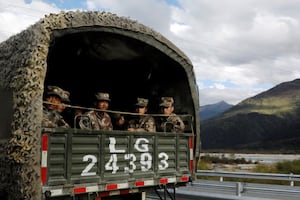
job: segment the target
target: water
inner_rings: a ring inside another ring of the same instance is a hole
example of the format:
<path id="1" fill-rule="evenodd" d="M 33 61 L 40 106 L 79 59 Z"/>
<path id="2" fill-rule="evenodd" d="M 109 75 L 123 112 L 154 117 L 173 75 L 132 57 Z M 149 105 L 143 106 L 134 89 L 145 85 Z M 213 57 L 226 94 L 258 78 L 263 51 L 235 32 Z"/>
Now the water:
<path id="1" fill-rule="evenodd" d="M 300 160 L 300 155 L 298 154 L 254 154 L 232 153 L 201 153 L 200 156 L 208 155 L 211 156 L 222 158 L 222 157 L 226 158 L 235 159 L 239 159 L 243 158 L 248 161 L 256 162 L 264 164 L 272 164 L 277 162 L 286 161 Z"/>

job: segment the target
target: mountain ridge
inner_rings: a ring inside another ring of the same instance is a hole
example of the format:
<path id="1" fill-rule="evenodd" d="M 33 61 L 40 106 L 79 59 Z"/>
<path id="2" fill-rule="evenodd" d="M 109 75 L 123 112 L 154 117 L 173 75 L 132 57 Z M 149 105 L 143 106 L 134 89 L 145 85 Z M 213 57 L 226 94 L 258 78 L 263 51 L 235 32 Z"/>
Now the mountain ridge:
<path id="1" fill-rule="evenodd" d="M 202 106 L 200 106 L 200 121 L 205 120 L 218 115 L 222 113 L 232 107 L 234 105 L 229 104 L 223 100 L 213 104 L 209 104 Z"/>
<path id="2" fill-rule="evenodd" d="M 203 149 L 213 149 L 250 150 L 254 151 L 259 149 L 263 151 L 300 152 L 300 146 L 293 142 L 292 141 L 300 141 L 300 79 L 294 79 L 296 80 L 281 83 L 270 89 L 254 96 L 244 100 L 220 114 L 201 122 L 202 146 Z M 290 141 L 289 143 L 284 141 Z M 277 144 L 275 146 L 271 144 Z"/>

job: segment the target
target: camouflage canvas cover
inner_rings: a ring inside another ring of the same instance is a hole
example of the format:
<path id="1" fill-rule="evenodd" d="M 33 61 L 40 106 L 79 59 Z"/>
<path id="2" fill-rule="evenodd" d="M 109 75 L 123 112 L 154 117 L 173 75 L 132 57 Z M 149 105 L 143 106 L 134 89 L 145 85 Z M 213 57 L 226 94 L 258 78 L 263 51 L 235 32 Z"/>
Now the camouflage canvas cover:
<path id="1" fill-rule="evenodd" d="M 74 96 L 75 103 L 84 103 L 81 97 L 87 97 L 89 92 L 95 91 L 108 82 L 117 82 L 119 87 L 132 77 L 135 71 L 142 71 L 144 80 L 148 80 L 146 85 L 142 80 L 128 81 L 126 88 L 120 88 L 126 91 L 131 91 L 132 99 L 136 99 L 136 90 L 146 95 L 155 94 L 154 100 L 159 101 L 160 96 L 172 96 L 176 99 L 178 112 L 189 112 L 195 117 L 192 125 L 195 129 L 195 152 L 197 157 L 200 146 L 200 133 L 198 93 L 192 64 L 186 55 L 167 39 L 154 30 L 128 18 L 118 16 L 114 14 L 105 12 L 75 11 L 47 15 L 36 23 L 25 30 L 11 37 L 0 44 L 0 83 L 1 109 L 9 111 L 1 114 L 0 132 L 0 170 L 1 174 L 0 191 L 7 193 L 11 199 L 42 199 L 41 176 L 41 134 L 42 130 L 41 123 L 43 112 L 43 102 L 44 88 L 49 84 L 62 85 L 69 90 L 72 96 L 81 87 L 86 89 Z M 131 105 L 124 97 L 125 93 L 116 94 L 111 100 L 116 109 L 125 105 Z M 172 76 L 167 80 L 161 80 L 160 74 L 166 71 L 172 71 Z M 120 89 L 109 83 L 112 88 L 108 88 L 113 92 Z M 133 89 L 136 85 L 140 82 L 141 88 Z M 121 74 L 126 76 L 116 76 L 116 69 Z M 158 87 L 165 84 L 169 89 Z M 77 81 L 87 77 L 87 81 Z M 67 76 L 71 81 L 66 81 Z M 180 81 L 175 78 L 180 76 Z M 161 65 L 157 60 L 161 59 Z"/>

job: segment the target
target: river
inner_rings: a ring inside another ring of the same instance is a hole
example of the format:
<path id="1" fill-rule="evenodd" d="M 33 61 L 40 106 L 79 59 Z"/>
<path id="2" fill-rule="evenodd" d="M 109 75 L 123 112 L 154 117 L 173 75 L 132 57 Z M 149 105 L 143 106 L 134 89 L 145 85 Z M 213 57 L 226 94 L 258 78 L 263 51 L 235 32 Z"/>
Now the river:
<path id="1" fill-rule="evenodd" d="M 257 162 L 266 164 L 270 164 L 282 161 L 291 161 L 300 159 L 300 155 L 298 154 L 253 154 L 235 153 L 201 153 L 200 156 L 207 155 L 222 158 L 222 157 L 227 158 L 235 159 L 239 159 L 243 158 L 248 161 Z"/>
<path id="2" fill-rule="evenodd" d="M 272 164 L 283 161 L 289 161 L 298 160 L 300 159 L 300 155 L 298 154 L 254 154 L 234 153 L 201 153 L 200 156 L 208 155 L 212 157 L 226 158 L 233 159 L 239 159 L 243 158 L 247 161 L 250 161 L 254 164 L 235 164 L 231 165 L 227 164 L 213 164 L 213 170 L 223 170 L 228 171 L 226 170 L 241 171 L 247 171 L 255 167 L 257 163 L 262 164 Z"/>

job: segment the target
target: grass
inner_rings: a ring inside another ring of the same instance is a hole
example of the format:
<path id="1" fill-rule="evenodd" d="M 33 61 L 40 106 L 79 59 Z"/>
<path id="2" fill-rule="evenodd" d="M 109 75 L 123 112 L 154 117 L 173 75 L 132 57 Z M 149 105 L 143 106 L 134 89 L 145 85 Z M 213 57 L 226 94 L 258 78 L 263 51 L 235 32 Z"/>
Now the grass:
<path id="1" fill-rule="evenodd" d="M 275 115 L 279 117 L 283 117 L 286 113 L 293 113 L 293 112 L 297 107 L 295 106 L 294 99 L 282 97 L 281 98 L 277 97 L 267 97 L 269 98 L 259 99 L 250 99 L 246 101 L 241 105 L 237 107 L 237 110 L 233 110 L 230 112 L 225 114 L 226 117 L 232 116 L 238 114 L 242 114 L 255 112 L 257 113 L 269 115 Z"/>

